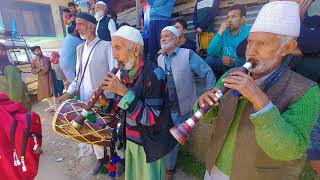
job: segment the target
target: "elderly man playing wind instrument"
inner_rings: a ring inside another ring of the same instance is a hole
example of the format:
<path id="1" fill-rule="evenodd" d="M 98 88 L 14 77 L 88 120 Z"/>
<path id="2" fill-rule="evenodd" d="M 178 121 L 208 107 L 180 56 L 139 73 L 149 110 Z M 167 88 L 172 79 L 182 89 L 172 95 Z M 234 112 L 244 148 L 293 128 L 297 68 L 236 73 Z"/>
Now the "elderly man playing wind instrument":
<path id="1" fill-rule="evenodd" d="M 296 39 L 299 35 L 300 27 L 299 6 L 296 2 L 286 1 L 275 1 L 267 4 L 262 8 L 251 30 L 248 40 L 246 55 L 247 60 L 253 64 L 254 68 L 250 70 L 250 75 L 239 72 L 235 69 L 228 71 L 219 81 L 214 89 L 201 96 L 199 102 L 200 107 L 206 104 L 214 105 L 218 101 L 214 93 L 223 86 L 232 89 L 222 99 L 219 103 L 217 118 L 215 122 L 215 131 L 211 138 L 207 156 L 205 180 L 227 180 L 231 179 L 244 180 L 299 179 L 299 173 L 302 167 L 298 160 L 303 156 L 308 146 L 310 133 L 319 114 L 320 104 L 320 90 L 316 83 L 301 76 L 288 69 L 287 65 L 290 58 L 286 58 L 297 48 Z"/>
<path id="2" fill-rule="evenodd" d="M 149 61 L 145 61 L 143 53 L 143 48 L 144 44 L 143 39 L 139 31 L 129 26 L 123 26 L 112 35 L 112 46 L 113 56 L 117 61 L 120 67 L 121 75 L 121 81 L 114 74 L 110 73 L 105 77 L 103 84 L 104 90 L 112 91 L 119 96 L 117 106 L 126 111 L 126 138 L 125 171 L 125 178 L 129 180 L 138 180 L 142 179 L 155 180 L 160 180 L 165 179 L 166 171 L 166 160 L 165 156 L 174 148 L 177 143 L 169 132 L 169 128 L 173 127 L 168 100 L 168 92 L 166 84 L 165 73 L 162 69 L 155 64 Z"/>

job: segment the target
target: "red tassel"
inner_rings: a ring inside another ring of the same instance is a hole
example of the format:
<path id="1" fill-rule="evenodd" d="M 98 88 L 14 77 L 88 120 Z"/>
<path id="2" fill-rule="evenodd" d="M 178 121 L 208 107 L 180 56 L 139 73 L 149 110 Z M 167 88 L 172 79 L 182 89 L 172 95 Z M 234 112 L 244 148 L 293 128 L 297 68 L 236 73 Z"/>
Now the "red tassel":
<path id="1" fill-rule="evenodd" d="M 109 172 L 113 172 L 117 170 L 117 166 L 113 165 L 110 165 L 107 167 L 108 171 Z"/>

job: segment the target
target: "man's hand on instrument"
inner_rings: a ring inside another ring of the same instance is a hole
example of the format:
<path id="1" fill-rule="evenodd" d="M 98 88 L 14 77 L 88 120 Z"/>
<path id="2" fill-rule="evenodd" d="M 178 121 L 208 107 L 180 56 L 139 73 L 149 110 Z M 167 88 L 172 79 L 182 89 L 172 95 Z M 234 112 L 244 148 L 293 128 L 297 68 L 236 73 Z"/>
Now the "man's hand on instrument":
<path id="1" fill-rule="evenodd" d="M 219 100 L 218 99 L 215 95 L 215 93 L 220 92 L 222 92 L 219 89 L 215 88 L 212 90 L 208 91 L 202 95 L 201 96 L 199 99 L 199 103 L 200 107 L 205 107 L 205 105 L 211 105 L 209 106 L 217 105 L 219 104 Z"/>
<path id="2" fill-rule="evenodd" d="M 63 94 L 62 96 L 58 97 L 58 102 L 61 103 L 62 103 L 67 100 L 70 99 L 71 95 L 68 93 Z"/>
<path id="3" fill-rule="evenodd" d="M 252 77 L 247 74 L 240 72 L 233 72 L 227 77 L 223 80 L 225 88 L 226 87 L 236 90 L 252 103 L 256 111 L 259 111 L 265 107 L 270 101 L 269 97 L 263 92 L 253 79 Z"/>
<path id="4" fill-rule="evenodd" d="M 113 92 L 121 96 L 127 95 L 125 94 L 130 90 L 121 82 L 120 81 L 117 76 L 112 73 L 108 73 L 104 80 L 102 84 L 104 90 L 108 90 Z"/>
<path id="5" fill-rule="evenodd" d="M 97 99 L 96 104 L 102 105 L 103 106 L 107 106 L 109 102 L 109 101 L 104 95 L 100 95 L 98 98 L 98 101 Z M 90 97 L 90 101 L 93 102 L 96 97 L 95 98 L 95 94 L 94 94 Z"/>

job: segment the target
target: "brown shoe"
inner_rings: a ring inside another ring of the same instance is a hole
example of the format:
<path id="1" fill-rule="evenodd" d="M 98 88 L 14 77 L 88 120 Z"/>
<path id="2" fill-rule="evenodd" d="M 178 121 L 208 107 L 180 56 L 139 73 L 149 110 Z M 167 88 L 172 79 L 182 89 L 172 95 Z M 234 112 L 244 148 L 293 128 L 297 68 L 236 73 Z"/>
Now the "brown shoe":
<path id="1" fill-rule="evenodd" d="M 175 173 L 175 170 L 167 170 L 166 175 L 166 180 L 173 180 L 173 177 Z"/>

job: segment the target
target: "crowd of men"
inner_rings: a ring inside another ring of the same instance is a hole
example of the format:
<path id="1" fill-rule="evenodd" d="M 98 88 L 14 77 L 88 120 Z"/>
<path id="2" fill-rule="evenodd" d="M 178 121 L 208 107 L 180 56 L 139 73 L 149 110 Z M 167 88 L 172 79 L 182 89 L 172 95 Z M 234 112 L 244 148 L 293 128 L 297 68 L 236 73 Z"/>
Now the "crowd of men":
<path id="1" fill-rule="evenodd" d="M 217 32 L 214 31 L 214 18 L 218 13 L 219 1 L 197 0 L 194 12 L 193 21 L 197 39 L 214 33 L 213 39 L 206 45 L 194 41 L 186 37 L 188 26 L 187 22 L 181 18 L 172 22 L 171 18 L 175 1 L 149 0 L 143 3 L 142 31 L 128 25 L 117 25 L 111 2 L 106 0 L 98 0 L 88 13 L 78 11 L 74 3 L 70 2 L 64 16 L 67 34 L 61 47 L 59 64 L 65 76 L 67 87 L 65 93 L 58 98 L 59 103 L 76 96 L 83 102 L 89 101 L 93 92 L 102 83 L 106 98 L 115 100 L 113 109 L 122 108 L 126 113 L 126 130 L 125 165 L 125 178 L 129 180 L 142 179 L 172 179 L 175 172 L 179 146 L 168 130 L 173 127 L 179 125 L 192 116 L 193 109 L 208 105 L 215 106 L 207 118 L 214 124 L 214 132 L 209 142 L 204 180 L 254 179 L 298 179 L 303 164 L 294 161 L 302 158 L 306 152 L 315 172 L 320 174 L 320 89 L 318 84 L 320 80 L 320 44 L 320 15 L 309 16 L 307 12 L 313 0 L 272 1 L 263 6 L 252 26 L 246 24 L 246 6 L 237 4 L 232 6 L 227 10 L 227 18 L 220 26 Z M 38 74 L 39 79 L 38 94 L 39 99 L 49 98 L 55 95 L 53 83 L 58 79 L 51 77 L 50 59 L 44 56 L 39 45 L 31 48 L 37 57 L 32 64 L 32 73 Z M 110 160 L 105 152 L 105 147 L 93 146 L 97 159 L 97 163 L 92 172 L 96 176 Z M 15 74 L 15 69 L 6 67 L 8 61 L 1 61 L 0 78 L 7 71 Z M 248 74 L 237 71 L 246 61 L 254 65 Z M 216 95 L 224 87 L 231 88 L 220 101 Z M 120 78 L 110 72 L 116 66 L 120 66 Z M 201 53 L 204 48 L 208 53 Z"/>

